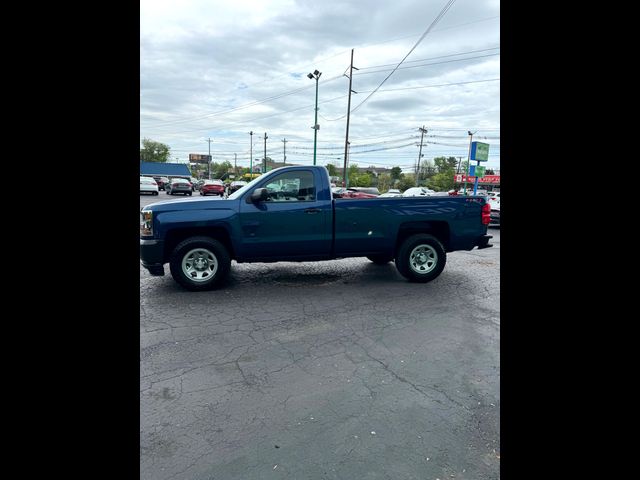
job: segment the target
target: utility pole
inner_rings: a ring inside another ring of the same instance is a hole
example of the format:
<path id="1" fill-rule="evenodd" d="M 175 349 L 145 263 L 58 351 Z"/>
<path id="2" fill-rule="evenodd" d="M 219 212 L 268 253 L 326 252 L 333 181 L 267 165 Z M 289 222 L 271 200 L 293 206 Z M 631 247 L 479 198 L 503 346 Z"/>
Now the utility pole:
<path id="1" fill-rule="evenodd" d="M 253 145 L 252 141 L 252 137 L 253 133 L 252 131 L 249 132 L 251 140 L 250 145 L 250 173 L 249 171 L 250 176 L 250 180 L 252 179 L 252 175 L 253 171 L 252 166 L 252 161 L 253 157 L 252 152 L 252 145 Z"/>
<path id="2" fill-rule="evenodd" d="M 207 167 L 208 165 L 207 172 L 207 178 L 210 179 L 210 170 L 211 156 L 210 149 L 211 139 L 209 136 L 208 141 L 208 156 Z"/>
<path id="3" fill-rule="evenodd" d="M 234 172 L 237 177 L 237 155 L 238 154 L 234 153 Z"/>
<path id="4" fill-rule="evenodd" d="M 264 138 L 264 148 L 263 173 L 266 173 L 267 164 L 266 143 L 267 138 L 268 140 L 267 134 L 265 131 Z"/>
<path id="5" fill-rule="evenodd" d="M 352 72 L 354 68 L 357 70 L 359 69 L 353 66 L 353 59 L 354 49 L 352 49 L 351 54 L 351 60 L 349 78 L 349 86 L 348 107 L 347 116 L 346 131 L 345 146 L 344 159 L 343 182 L 343 187 L 348 188 L 347 163 L 347 159 L 349 140 L 349 125 L 350 115 L 351 93 L 357 93 L 352 91 Z"/>
<path id="6" fill-rule="evenodd" d="M 460 172 L 461 162 L 463 157 L 458 157 L 459 160 L 456 172 L 456 174 L 459 174 Z"/>
<path id="7" fill-rule="evenodd" d="M 427 131 L 424 126 L 418 130 L 422 131 L 421 132 L 421 137 L 419 153 L 417 165 L 416 182 L 416 186 L 419 186 L 419 182 L 418 184 L 420 173 L 420 160 L 422 156 L 422 152 L 421 154 L 423 144 L 423 140 L 424 134 L 428 132 Z"/>
<path id="8" fill-rule="evenodd" d="M 283 140 L 281 140 L 283 143 L 284 150 L 283 157 L 283 162 L 286 167 L 286 145 L 287 141 L 285 137 Z"/>

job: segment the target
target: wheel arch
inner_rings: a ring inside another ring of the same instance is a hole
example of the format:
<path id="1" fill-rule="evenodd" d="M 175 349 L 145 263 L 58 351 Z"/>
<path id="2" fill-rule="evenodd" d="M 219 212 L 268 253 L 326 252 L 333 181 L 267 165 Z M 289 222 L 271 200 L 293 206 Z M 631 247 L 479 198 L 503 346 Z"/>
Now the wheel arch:
<path id="1" fill-rule="evenodd" d="M 173 229 L 166 233 L 163 256 L 163 262 L 168 262 L 174 249 L 179 243 L 188 238 L 196 236 L 204 236 L 212 238 L 219 241 L 224 245 L 232 259 L 235 259 L 235 254 L 229 233 L 224 227 L 218 226 L 214 227 L 189 227 Z"/>
<path id="2" fill-rule="evenodd" d="M 406 222 L 400 225 L 394 249 L 394 255 L 397 254 L 400 247 L 405 240 L 412 235 L 417 234 L 430 234 L 437 238 L 443 246 L 445 251 L 449 251 L 450 239 L 450 231 L 449 224 L 445 221 L 417 221 L 415 222 Z"/>

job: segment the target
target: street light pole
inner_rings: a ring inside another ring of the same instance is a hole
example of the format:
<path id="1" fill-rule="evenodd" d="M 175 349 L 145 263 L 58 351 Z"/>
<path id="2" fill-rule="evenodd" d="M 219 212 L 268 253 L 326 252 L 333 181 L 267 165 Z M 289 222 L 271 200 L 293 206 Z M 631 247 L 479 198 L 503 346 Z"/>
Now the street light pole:
<path id="1" fill-rule="evenodd" d="M 313 130 L 314 128 L 314 152 L 313 165 L 316 165 L 316 159 L 317 137 L 317 133 L 319 126 L 317 121 L 318 109 L 318 81 L 322 73 L 316 70 L 312 73 L 307 74 L 308 78 L 313 79 L 315 78 L 316 82 L 316 86 L 315 109 L 315 116 Z"/>

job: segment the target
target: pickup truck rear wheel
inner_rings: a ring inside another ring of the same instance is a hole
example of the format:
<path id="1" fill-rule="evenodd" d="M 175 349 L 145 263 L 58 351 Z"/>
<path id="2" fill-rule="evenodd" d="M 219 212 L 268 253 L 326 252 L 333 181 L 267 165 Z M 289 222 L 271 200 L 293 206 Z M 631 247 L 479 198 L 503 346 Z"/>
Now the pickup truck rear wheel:
<path id="1" fill-rule="evenodd" d="M 417 234 L 409 237 L 404 241 L 399 249 L 395 262 L 398 270 L 408 281 L 425 283 L 435 279 L 442 271 L 446 263 L 446 252 L 440 241 L 436 237 L 426 234 Z"/>
<path id="2" fill-rule="evenodd" d="M 189 290 L 196 291 L 210 290 L 219 287 L 229 274 L 231 261 L 228 251 L 222 243 L 209 237 L 197 236 L 188 238 L 177 245 L 171 254 L 170 263 L 170 269 L 173 279 Z"/>
<path id="3" fill-rule="evenodd" d="M 381 255 L 373 255 L 371 256 L 367 256 L 367 258 L 375 264 L 378 265 L 384 265 L 392 261 L 393 261 L 393 257 L 389 256 Z"/>

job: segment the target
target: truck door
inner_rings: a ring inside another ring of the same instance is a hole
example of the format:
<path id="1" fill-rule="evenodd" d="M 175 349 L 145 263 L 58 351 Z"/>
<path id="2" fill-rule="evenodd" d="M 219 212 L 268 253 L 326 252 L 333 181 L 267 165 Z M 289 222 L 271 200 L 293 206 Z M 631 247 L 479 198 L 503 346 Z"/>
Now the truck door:
<path id="1" fill-rule="evenodd" d="M 316 256 L 329 256 L 332 237 L 332 207 L 331 200 L 319 200 L 317 188 L 321 181 L 319 173 L 313 170 L 294 169 L 277 175 L 256 186 L 256 188 L 268 188 L 268 200 L 256 203 L 247 200 L 253 192 L 247 192 L 240 203 L 240 222 L 242 230 L 241 251 L 243 257 L 248 259 L 265 258 L 278 258 Z"/>

